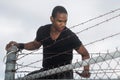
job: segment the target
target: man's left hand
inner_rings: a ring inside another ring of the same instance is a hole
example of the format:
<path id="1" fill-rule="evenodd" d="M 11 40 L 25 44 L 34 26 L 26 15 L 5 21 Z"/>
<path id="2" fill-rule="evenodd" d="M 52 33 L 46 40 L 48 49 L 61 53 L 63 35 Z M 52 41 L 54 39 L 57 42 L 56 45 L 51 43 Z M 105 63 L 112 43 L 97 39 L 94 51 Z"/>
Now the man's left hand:
<path id="1" fill-rule="evenodd" d="M 80 76 L 85 78 L 89 78 L 90 76 L 90 72 L 88 71 L 82 71 L 82 73 L 79 73 L 77 70 L 76 73 Z"/>

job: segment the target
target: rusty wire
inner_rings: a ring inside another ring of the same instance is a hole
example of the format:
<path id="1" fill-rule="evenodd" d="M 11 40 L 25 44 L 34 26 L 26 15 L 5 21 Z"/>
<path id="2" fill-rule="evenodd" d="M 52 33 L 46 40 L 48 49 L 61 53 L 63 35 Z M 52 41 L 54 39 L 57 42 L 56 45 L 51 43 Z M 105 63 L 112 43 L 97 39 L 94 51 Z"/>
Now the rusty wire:
<path id="1" fill-rule="evenodd" d="M 109 36 L 102 38 L 98 40 L 96 40 L 87 44 L 84 45 L 87 46 L 95 43 L 98 42 L 105 40 L 109 38 L 114 37 L 118 35 L 120 35 L 120 32 L 113 34 Z M 67 54 L 65 53 L 71 51 L 70 50 L 60 53 L 59 52 L 59 56 L 61 54 Z M 29 53 L 25 55 L 17 59 L 17 60 L 21 59 L 27 55 L 29 55 Z M 56 55 L 49 58 L 51 58 L 57 56 L 58 56 L 58 54 Z M 37 60 L 39 61 L 34 61 L 36 62 L 43 61 L 41 60 Z M 32 54 L 31 52 L 30 54 Z M 53 54 L 52 52 L 51 54 Z"/>
<path id="2" fill-rule="evenodd" d="M 90 29 L 100 25 L 101 24 L 102 24 L 116 18 L 120 16 L 120 14 L 118 15 L 105 20 L 94 25 L 82 30 L 78 32 L 75 33 L 78 34 Z M 110 37 L 115 35 L 119 35 L 120 33 L 116 33 L 116 34 L 111 35 L 107 37 L 103 38 L 99 40 L 94 41 L 87 44 L 85 44 L 85 46 L 88 45 L 101 41 L 104 39 L 110 38 Z M 56 43 L 57 43 L 61 41 L 69 38 L 73 36 L 74 35 L 69 35 L 69 36 L 63 39 L 63 38 L 55 42 Z M 30 54 L 27 54 L 25 55 L 18 59 L 18 60 L 25 57 L 26 56 Z M 44 48 L 44 49 L 49 47 L 55 44 L 50 44 L 52 45 L 49 45 L 45 47 Z M 45 38 L 45 39 L 49 39 L 47 38 L 49 37 Z M 32 53 L 33 52 L 29 53 L 32 54 Z M 41 47 L 40 49 L 42 49 Z"/>
<path id="3" fill-rule="evenodd" d="M 75 25 L 69 28 L 71 29 L 77 26 L 79 26 L 89 22 L 97 19 L 105 16 L 115 12 L 120 10 L 120 8 L 113 10 L 111 10 L 111 11 L 104 14 L 102 14 L 96 17 L 90 19 L 79 24 Z"/>

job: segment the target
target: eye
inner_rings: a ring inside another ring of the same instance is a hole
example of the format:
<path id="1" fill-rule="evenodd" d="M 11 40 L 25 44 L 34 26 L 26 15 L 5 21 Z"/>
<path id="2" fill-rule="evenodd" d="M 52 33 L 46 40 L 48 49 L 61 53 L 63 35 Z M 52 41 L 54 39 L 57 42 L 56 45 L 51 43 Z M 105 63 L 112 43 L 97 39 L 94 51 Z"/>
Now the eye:
<path id="1" fill-rule="evenodd" d="M 67 21 L 68 20 L 62 21 L 63 20 L 58 20 L 58 22 L 62 22 L 66 23 Z"/>
<path id="2" fill-rule="evenodd" d="M 58 20 L 58 22 L 62 22 L 62 20 Z"/>
<path id="3" fill-rule="evenodd" d="M 68 20 L 65 20 L 65 24 L 67 21 Z"/>

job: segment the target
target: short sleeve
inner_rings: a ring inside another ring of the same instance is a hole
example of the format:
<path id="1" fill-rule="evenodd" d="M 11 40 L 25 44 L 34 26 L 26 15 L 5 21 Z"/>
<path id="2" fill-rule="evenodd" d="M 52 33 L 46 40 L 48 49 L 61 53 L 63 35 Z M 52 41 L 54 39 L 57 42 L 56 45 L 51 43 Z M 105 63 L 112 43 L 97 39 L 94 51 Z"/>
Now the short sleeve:
<path id="1" fill-rule="evenodd" d="M 78 37 L 74 34 L 72 38 L 71 37 L 72 43 L 72 47 L 75 49 L 79 48 L 82 44 L 82 43 Z"/>
<path id="2" fill-rule="evenodd" d="M 41 27 L 37 30 L 36 34 L 36 38 L 34 39 L 39 42 L 42 42 L 43 37 L 42 34 L 43 34 L 42 30 L 43 32 L 42 27 Z"/>

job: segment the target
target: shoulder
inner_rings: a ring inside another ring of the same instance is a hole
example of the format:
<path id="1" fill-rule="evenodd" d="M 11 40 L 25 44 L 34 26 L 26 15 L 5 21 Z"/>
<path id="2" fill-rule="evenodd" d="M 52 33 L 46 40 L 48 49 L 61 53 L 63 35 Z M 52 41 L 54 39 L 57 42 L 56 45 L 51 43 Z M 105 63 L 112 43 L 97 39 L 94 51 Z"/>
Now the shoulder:
<path id="1" fill-rule="evenodd" d="M 66 27 L 63 32 L 63 34 L 69 36 L 67 35 L 72 36 L 76 36 L 76 35 L 73 31 Z"/>
<path id="2" fill-rule="evenodd" d="M 49 34 L 50 29 L 51 25 L 52 24 L 48 24 L 43 26 L 42 26 L 38 28 L 37 32 L 37 36 L 47 36 L 45 35 Z"/>
<path id="3" fill-rule="evenodd" d="M 49 36 L 49 32 L 51 24 L 47 24 L 49 25 L 45 25 L 40 27 L 39 28 L 37 31 L 36 35 L 36 39 L 37 41 L 41 41 L 42 43 L 42 41 L 45 37 Z"/>
<path id="4" fill-rule="evenodd" d="M 69 28 L 65 28 L 62 33 L 62 39 L 63 37 L 71 41 L 74 41 L 79 39 L 77 35 L 71 30 Z"/>
<path id="5" fill-rule="evenodd" d="M 66 35 L 64 36 L 65 38 L 67 43 L 69 43 L 70 47 L 75 49 L 81 46 L 82 44 L 82 43 L 77 35 L 71 30 L 67 28 L 65 29 L 67 30 L 65 30 L 63 35 Z"/>
<path id="6" fill-rule="evenodd" d="M 52 24 L 48 24 L 46 25 L 40 26 L 38 29 L 38 31 L 42 31 L 49 30 L 49 29 L 51 25 Z"/>
<path id="7" fill-rule="evenodd" d="M 65 34 L 67 37 L 68 38 L 73 41 L 79 40 L 79 37 L 71 30 L 67 28 L 66 27 Z"/>

